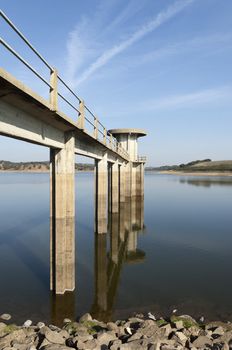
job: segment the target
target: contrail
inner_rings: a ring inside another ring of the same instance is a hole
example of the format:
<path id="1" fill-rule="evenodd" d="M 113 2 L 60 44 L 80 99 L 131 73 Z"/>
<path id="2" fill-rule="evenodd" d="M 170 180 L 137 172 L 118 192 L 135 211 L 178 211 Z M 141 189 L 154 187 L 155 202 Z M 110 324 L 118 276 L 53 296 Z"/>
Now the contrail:
<path id="1" fill-rule="evenodd" d="M 133 44 L 142 38 L 149 33 L 153 31 L 181 11 L 196 0 L 179 0 L 165 10 L 161 12 L 154 18 L 151 21 L 144 25 L 127 39 L 107 50 L 94 62 L 84 71 L 80 78 L 76 81 L 75 86 L 81 83 L 87 79 L 97 70 L 103 66 L 114 57 L 125 50 Z"/>

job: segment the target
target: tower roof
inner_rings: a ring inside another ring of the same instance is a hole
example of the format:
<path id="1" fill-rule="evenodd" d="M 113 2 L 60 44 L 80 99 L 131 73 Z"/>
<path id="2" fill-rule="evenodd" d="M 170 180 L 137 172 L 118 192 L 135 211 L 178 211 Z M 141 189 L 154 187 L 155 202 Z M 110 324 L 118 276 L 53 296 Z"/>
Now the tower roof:
<path id="1" fill-rule="evenodd" d="M 139 137 L 146 136 L 147 134 L 144 130 L 140 129 L 130 128 L 125 128 L 121 129 L 113 129 L 109 130 L 110 133 L 114 135 L 121 134 L 134 134 L 138 136 Z"/>

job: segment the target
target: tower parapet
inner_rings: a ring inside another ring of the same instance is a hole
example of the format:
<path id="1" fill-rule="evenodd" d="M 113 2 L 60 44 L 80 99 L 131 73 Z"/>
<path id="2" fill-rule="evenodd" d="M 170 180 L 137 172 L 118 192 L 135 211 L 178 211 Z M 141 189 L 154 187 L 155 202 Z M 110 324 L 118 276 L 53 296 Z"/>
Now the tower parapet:
<path id="1" fill-rule="evenodd" d="M 130 157 L 130 161 L 134 162 L 136 161 L 145 162 L 145 157 L 139 157 L 138 154 L 138 138 L 141 137 L 146 136 L 147 134 L 144 130 L 140 129 L 112 129 L 108 131 L 116 138 L 120 145 L 121 146 L 125 149 L 126 149 L 129 154 Z"/>

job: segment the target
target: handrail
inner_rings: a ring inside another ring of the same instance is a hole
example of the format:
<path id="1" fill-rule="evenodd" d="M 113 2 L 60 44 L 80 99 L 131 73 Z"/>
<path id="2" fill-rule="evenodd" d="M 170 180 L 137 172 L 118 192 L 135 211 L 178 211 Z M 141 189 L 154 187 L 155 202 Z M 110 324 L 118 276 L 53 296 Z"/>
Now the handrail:
<path id="1" fill-rule="evenodd" d="M 41 76 L 30 64 L 19 55 L 16 51 L 1 38 L 0 39 L 0 43 L 4 45 L 6 49 L 7 49 L 16 57 L 26 66 L 39 78 L 49 87 L 51 88 L 51 86 L 46 80 L 46 79 Z"/>
<path id="2" fill-rule="evenodd" d="M 110 133 L 109 133 L 105 127 L 98 119 L 90 109 L 86 106 L 84 102 L 68 85 L 60 76 L 57 72 L 55 68 L 50 65 L 45 59 L 34 47 L 29 41 L 22 33 L 13 23 L 6 15 L 1 9 L 0 11 L 0 15 L 6 22 L 19 36 L 34 53 L 46 66 L 50 71 L 50 83 L 35 69 L 17 52 L 7 43 L 5 42 L 3 38 L 0 38 L 0 44 L 1 44 L 29 69 L 41 80 L 49 87 L 50 91 L 50 106 L 53 111 L 58 109 L 57 98 L 60 97 L 64 101 L 78 113 L 78 117 L 77 124 L 79 128 L 86 132 L 84 126 L 86 120 L 93 128 L 93 133 L 92 137 L 98 140 L 98 134 L 100 133 L 103 137 L 103 142 L 106 146 L 110 148 L 127 159 L 129 159 L 129 155 L 127 151 L 120 145 L 115 137 Z M 58 91 L 58 81 L 62 83 L 67 90 L 76 98 L 79 104 L 79 108 L 78 108 Z M 85 109 L 93 118 L 93 122 L 85 116 Z M 107 140 L 110 143 L 107 146 Z M 109 139 L 107 135 L 111 137 Z"/>
<path id="3" fill-rule="evenodd" d="M 80 103 L 81 101 L 81 100 L 73 91 L 64 81 L 58 74 L 58 78 L 61 83 L 70 91 L 73 96 L 77 98 Z"/>
<path id="4" fill-rule="evenodd" d="M 146 156 L 138 156 L 137 159 L 138 162 L 146 162 L 147 158 Z"/>
<path id="5" fill-rule="evenodd" d="M 57 93 L 59 97 L 60 97 L 76 111 L 79 113 L 80 113 L 78 109 L 71 103 L 61 94 L 59 92 Z"/>
<path id="6" fill-rule="evenodd" d="M 32 50 L 41 60 L 51 71 L 53 69 L 49 64 L 42 56 L 32 45 L 26 38 L 12 22 L 6 15 L 2 10 L 0 10 L 0 14 L 3 18 L 10 26 L 21 38 Z"/>

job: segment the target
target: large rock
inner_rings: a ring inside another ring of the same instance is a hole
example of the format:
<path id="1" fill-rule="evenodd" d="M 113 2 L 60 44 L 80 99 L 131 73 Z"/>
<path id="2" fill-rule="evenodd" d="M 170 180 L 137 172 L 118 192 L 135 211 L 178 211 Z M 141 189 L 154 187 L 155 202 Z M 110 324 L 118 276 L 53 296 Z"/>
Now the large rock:
<path id="1" fill-rule="evenodd" d="M 200 336 L 192 342 L 192 345 L 197 348 L 205 349 L 207 346 L 211 346 L 213 343 L 211 339 L 210 339 L 206 336 Z"/>
<path id="2" fill-rule="evenodd" d="M 118 350 L 122 344 L 121 340 L 117 339 L 117 340 L 112 341 L 110 347 L 111 350 Z"/>
<path id="3" fill-rule="evenodd" d="M 152 320 L 146 320 L 141 324 L 141 328 L 139 330 L 140 333 L 145 337 L 149 338 L 155 335 L 160 334 L 160 330 L 156 323 Z"/>
<path id="4" fill-rule="evenodd" d="M 4 349 L 4 347 L 10 346 L 12 341 L 16 341 L 23 344 L 25 341 L 26 337 L 25 333 L 22 329 L 18 329 L 18 330 L 13 331 L 10 333 L 6 335 L 2 338 L 0 340 L 0 349 Z"/>
<path id="5" fill-rule="evenodd" d="M 0 332 L 5 329 L 6 325 L 5 323 L 1 322 L 0 323 Z"/>
<path id="6" fill-rule="evenodd" d="M 64 345 L 54 344 L 49 344 L 51 345 L 47 345 L 39 349 L 42 350 L 72 350 L 70 349 L 76 350 L 76 348 L 72 347 L 73 348 L 69 347 L 68 347 Z"/>
<path id="7" fill-rule="evenodd" d="M 130 336 L 128 340 L 126 341 L 129 342 L 143 338 L 143 334 L 139 332 L 139 329 L 138 332 L 137 332 Z"/>
<path id="8" fill-rule="evenodd" d="M 92 316 L 88 313 L 84 314 L 84 315 L 80 317 L 79 322 L 93 321 L 92 320 Z"/>
<path id="9" fill-rule="evenodd" d="M 215 330 L 216 328 L 221 327 L 226 331 L 232 331 L 232 324 L 230 323 L 226 323 L 219 321 L 216 321 L 208 323 L 205 327 L 205 329 Z"/>
<path id="10" fill-rule="evenodd" d="M 91 350 L 96 349 L 98 344 L 96 339 L 91 339 L 93 340 L 88 340 L 84 342 L 85 349 Z"/>
<path id="11" fill-rule="evenodd" d="M 31 326 L 32 325 L 32 321 L 30 320 L 26 320 L 23 325 L 23 327 L 27 327 L 26 328 Z"/>
<path id="12" fill-rule="evenodd" d="M 103 332 L 105 333 L 101 333 L 97 335 L 97 342 L 98 346 L 104 345 L 108 346 L 110 342 L 116 340 L 117 338 L 116 334 L 113 332 Z"/>
<path id="13" fill-rule="evenodd" d="M 167 324 L 159 328 L 162 336 L 168 337 L 173 331 L 173 330 L 170 324 Z"/>
<path id="14" fill-rule="evenodd" d="M 134 340 L 133 342 L 127 343 L 120 345 L 119 349 L 122 350 L 126 349 L 133 350 L 143 350 L 148 348 L 148 346 L 152 345 L 152 342 L 148 339 L 141 339 L 139 340 Z"/>
<path id="15" fill-rule="evenodd" d="M 107 325 L 107 329 L 111 331 L 115 331 L 113 332 L 118 333 L 119 328 L 118 327 L 115 323 L 111 322 L 108 322 Z"/>
<path id="16" fill-rule="evenodd" d="M 216 338 L 215 342 L 218 341 L 228 343 L 232 346 L 232 331 L 227 331 L 217 339 Z"/>
<path id="17" fill-rule="evenodd" d="M 0 317 L 2 320 L 6 320 L 7 321 L 11 319 L 11 315 L 6 313 L 5 313 L 0 316 Z"/>
<path id="18" fill-rule="evenodd" d="M 184 343 L 185 344 L 188 338 L 186 336 L 183 332 L 179 331 L 178 330 L 175 334 L 179 339 L 181 342 L 182 343 Z"/>
<path id="19" fill-rule="evenodd" d="M 67 324 L 64 326 L 65 331 L 66 329 L 70 335 L 78 335 L 82 336 L 90 334 L 88 332 L 88 331 L 87 327 L 83 324 L 81 324 L 76 322 L 72 322 Z"/>
<path id="20" fill-rule="evenodd" d="M 58 333 L 57 331 L 53 331 L 49 329 L 47 329 L 44 334 L 46 338 L 50 343 L 64 345 L 65 343 L 65 338 L 61 335 L 63 334 Z"/>

